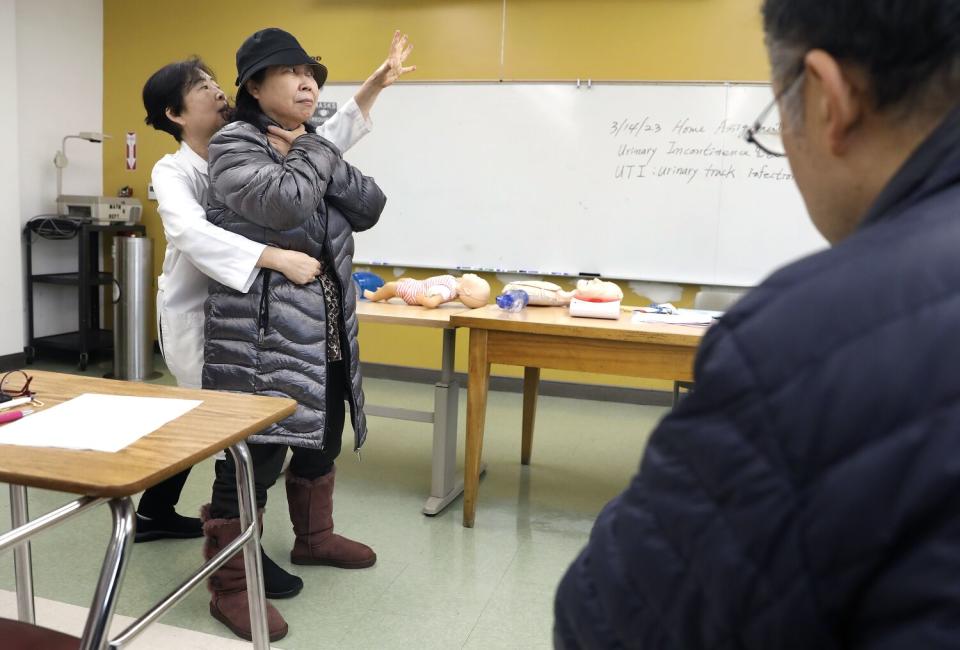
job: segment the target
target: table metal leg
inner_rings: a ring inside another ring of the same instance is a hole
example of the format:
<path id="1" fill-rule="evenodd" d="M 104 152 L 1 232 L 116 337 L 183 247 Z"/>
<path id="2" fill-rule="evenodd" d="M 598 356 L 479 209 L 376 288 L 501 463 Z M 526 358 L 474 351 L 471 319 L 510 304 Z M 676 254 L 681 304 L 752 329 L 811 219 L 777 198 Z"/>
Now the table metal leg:
<path id="1" fill-rule="evenodd" d="M 463 492 L 464 484 L 463 479 L 457 477 L 456 469 L 457 459 L 459 395 L 459 385 L 455 377 L 456 329 L 444 329 L 443 334 L 443 351 L 440 381 L 435 386 L 432 458 L 431 492 L 423 507 L 423 513 L 430 516 L 437 515 L 459 496 Z M 480 471 L 484 472 L 487 466 L 483 464 Z"/>
<path id="2" fill-rule="evenodd" d="M 34 593 L 32 569 L 31 547 L 28 541 L 14 548 L 15 583 L 18 617 L 19 621 L 32 624 L 36 623 L 35 616 Z M 11 521 L 14 530 L 26 524 L 29 520 L 27 489 L 25 486 L 10 484 L 9 489 L 10 493 Z"/>
<path id="3" fill-rule="evenodd" d="M 421 511 L 426 515 L 433 516 L 439 514 L 464 491 L 464 480 L 456 473 L 457 461 L 459 395 L 459 384 L 455 379 L 456 328 L 443 329 L 443 349 L 440 381 L 435 384 L 434 407 L 432 412 L 419 411 L 402 408 L 366 405 L 365 410 L 368 416 L 380 417 L 433 424 L 433 434 L 430 495 L 426 500 Z M 480 464 L 480 475 L 486 471 L 486 464 Z"/>
<path id="4" fill-rule="evenodd" d="M 253 525 L 254 532 L 246 543 L 243 555 L 244 557 L 253 646 L 258 650 L 269 649 L 269 636 L 266 615 L 266 605 L 260 549 L 260 534 L 257 513 L 253 467 L 249 450 L 246 444 L 242 441 L 229 448 L 236 465 L 237 485 L 241 527 L 245 530 Z"/>
<path id="5" fill-rule="evenodd" d="M 436 515 L 462 492 L 462 482 L 457 490 L 456 469 L 457 431 L 459 385 L 455 378 L 455 363 L 456 329 L 444 329 L 443 334 L 443 351 L 440 381 L 435 385 L 432 460 L 431 491 L 423 509 L 424 514 Z"/>
<path id="6" fill-rule="evenodd" d="M 129 559 L 135 531 L 135 511 L 131 497 L 110 499 L 113 524 L 112 536 L 106 551 L 103 565 L 81 641 L 80 650 L 105 650 L 109 643 L 109 630 L 119 593 L 120 587 Z"/>

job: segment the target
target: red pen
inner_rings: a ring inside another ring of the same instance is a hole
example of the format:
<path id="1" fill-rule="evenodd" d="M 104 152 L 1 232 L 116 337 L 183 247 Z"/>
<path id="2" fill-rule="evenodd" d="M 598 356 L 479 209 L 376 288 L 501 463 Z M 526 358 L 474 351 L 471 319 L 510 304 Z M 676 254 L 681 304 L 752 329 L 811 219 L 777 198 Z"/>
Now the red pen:
<path id="1" fill-rule="evenodd" d="M 34 412 L 32 409 L 26 409 L 22 411 L 13 411 L 4 413 L 0 413 L 0 424 L 4 424 L 12 422 L 17 420 L 21 418 Z"/>

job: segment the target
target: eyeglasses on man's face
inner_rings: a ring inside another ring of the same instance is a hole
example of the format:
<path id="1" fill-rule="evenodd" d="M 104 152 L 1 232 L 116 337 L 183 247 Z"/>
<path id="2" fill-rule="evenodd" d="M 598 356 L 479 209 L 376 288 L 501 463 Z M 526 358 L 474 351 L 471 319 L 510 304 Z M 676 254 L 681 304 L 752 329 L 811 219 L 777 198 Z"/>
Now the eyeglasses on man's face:
<path id="1" fill-rule="evenodd" d="M 777 107 L 779 100 L 792 91 L 803 77 L 802 69 L 789 84 L 773 97 L 754 122 L 744 133 L 744 139 L 758 148 L 769 156 L 778 157 L 787 156 L 782 137 L 782 122 Z"/>

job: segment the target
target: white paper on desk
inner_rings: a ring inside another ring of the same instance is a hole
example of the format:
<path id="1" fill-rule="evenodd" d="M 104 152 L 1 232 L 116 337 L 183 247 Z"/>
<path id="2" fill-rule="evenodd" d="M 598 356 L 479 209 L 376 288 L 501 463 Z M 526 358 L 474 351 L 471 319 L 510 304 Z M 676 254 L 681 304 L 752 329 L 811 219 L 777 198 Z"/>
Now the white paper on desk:
<path id="1" fill-rule="evenodd" d="M 634 311 L 631 320 L 635 323 L 653 323 L 686 325 L 709 325 L 718 317 L 723 313 L 703 310 L 681 309 L 675 314 L 668 314 L 652 313 L 641 311 Z"/>
<path id="2" fill-rule="evenodd" d="M 0 427 L 0 444 L 37 447 L 117 452 L 201 404 L 201 400 L 192 400 L 95 394 L 85 394 Z"/>

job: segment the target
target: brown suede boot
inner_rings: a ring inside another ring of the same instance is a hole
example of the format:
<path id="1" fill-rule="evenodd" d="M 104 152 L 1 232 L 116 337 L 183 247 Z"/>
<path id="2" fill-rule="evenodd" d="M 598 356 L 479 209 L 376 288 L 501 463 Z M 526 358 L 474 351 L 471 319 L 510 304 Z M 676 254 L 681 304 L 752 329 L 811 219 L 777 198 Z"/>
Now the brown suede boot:
<path id="1" fill-rule="evenodd" d="M 212 596 L 209 607 L 210 614 L 225 625 L 236 635 L 247 640 L 252 639 L 247 587 L 244 567 L 243 552 L 235 555 L 217 570 L 208 580 L 208 588 Z M 239 536 L 241 529 L 239 518 L 225 519 L 210 519 L 209 503 L 201 508 L 201 517 L 205 539 L 203 552 L 205 559 L 209 560 L 223 548 Z M 270 641 L 276 641 L 286 636 L 288 629 L 287 623 L 273 605 L 266 602 L 267 623 Z"/>
<path id="2" fill-rule="evenodd" d="M 333 533 L 333 508 L 332 497 L 335 480 L 335 468 L 326 475 L 313 480 L 299 478 L 288 471 L 286 477 L 286 486 L 290 516 L 296 539 L 291 555 L 291 562 L 300 565 L 324 565 L 347 569 L 368 568 L 376 563 L 376 554 L 367 546 Z"/>

